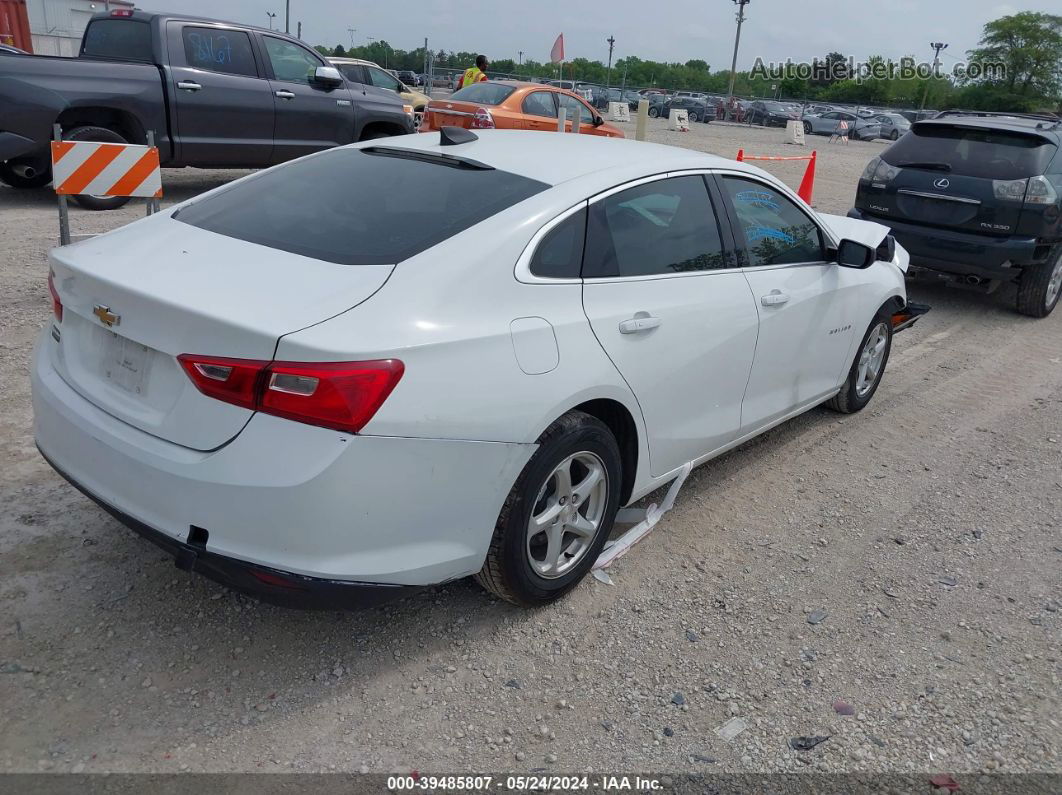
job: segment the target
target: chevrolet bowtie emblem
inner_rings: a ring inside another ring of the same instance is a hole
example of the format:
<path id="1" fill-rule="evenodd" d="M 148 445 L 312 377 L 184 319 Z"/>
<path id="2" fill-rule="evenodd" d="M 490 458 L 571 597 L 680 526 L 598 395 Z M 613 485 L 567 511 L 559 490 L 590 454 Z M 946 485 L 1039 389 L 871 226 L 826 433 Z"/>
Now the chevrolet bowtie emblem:
<path id="1" fill-rule="evenodd" d="M 93 314 L 107 327 L 112 327 L 120 324 L 121 316 L 110 311 L 109 307 L 101 305 L 96 305 L 93 310 Z"/>

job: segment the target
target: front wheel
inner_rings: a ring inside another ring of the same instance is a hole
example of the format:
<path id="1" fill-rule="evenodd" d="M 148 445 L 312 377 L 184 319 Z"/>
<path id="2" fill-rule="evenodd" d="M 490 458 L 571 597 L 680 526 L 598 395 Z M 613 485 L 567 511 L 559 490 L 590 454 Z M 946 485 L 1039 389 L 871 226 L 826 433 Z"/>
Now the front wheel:
<path id="1" fill-rule="evenodd" d="M 867 406 L 878 388 L 890 355 L 893 332 L 889 316 L 879 315 L 871 324 L 863 338 L 857 355 L 846 380 L 839 393 L 825 404 L 833 410 L 847 414 L 859 412 Z"/>
<path id="2" fill-rule="evenodd" d="M 700 120 L 698 114 L 695 112 L 689 112 L 688 115 L 688 121 L 691 123 L 695 123 Z"/>
<path id="3" fill-rule="evenodd" d="M 891 133 L 890 135 L 890 139 L 894 141 L 898 140 L 899 136 L 899 134 L 898 130 L 894 129 Z"/>
<path id="4" fill-rule="evenodd" d="M 648 110 L 648 116 L 652 118 L 658 118 L 660 114 L 658 109 L 651 107 Z"/>
<path id="5" fill-rule="evenodd" d="M 593 566 L 611 532 L 618 507 L 622 467 L 618 443 L 608 427 L 597 418 L 572 410 L 553 423 L 538 440 L 539 446 L 514 485 L 502 507 L 482 570 L 475 578 L 486 589 L 505 600 L 524 607 L 544 606 L 570 592 Z"/>
<path id="6" fill-rule="evenodd" d="M 1036 318 L 1043 318 L 1049 315 L 1058 303 L 1062 292 L 1062 245 L 1058 245 L 1052 259 L 1040 265 L 1026 267 L 1020 277 L 1017 296 L 1017 309 L 1020 314 Z"/>
<path id="7" fill-rule="evenodd" d="M 803 124 L 805 135 L 812 135 L 812 125 L 808 122 L 804 122 Z"/>

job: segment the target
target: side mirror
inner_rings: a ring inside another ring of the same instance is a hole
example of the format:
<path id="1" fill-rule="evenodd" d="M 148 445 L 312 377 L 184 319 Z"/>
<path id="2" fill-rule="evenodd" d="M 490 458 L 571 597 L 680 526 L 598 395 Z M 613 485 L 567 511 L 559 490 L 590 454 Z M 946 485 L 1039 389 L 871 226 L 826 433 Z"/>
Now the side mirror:
<path id="1" fill-rule="evenodd" d="M 604 119 L 600 116 L 595 115 L 592 122 L 594 127 L 598 127 L 604 124 Z"/>
<path id="2" fill-rule="evenodd" d="M 867 268 L 877 260 L 876 252 L 868 246 L 852 240 L 846 239 L 841 241 L 837 249 L 836 260 L 839 265 L 852 268 L 861 269 Z"/>
<path id="3" fill-rule="evenodd" d="M 318 66 L 315 70 L 313 78 L 314 82 L 327 86 L 333 87 L 342 85 L 344 81 L 342 74 L 335 67 L 325 66 Z"/>

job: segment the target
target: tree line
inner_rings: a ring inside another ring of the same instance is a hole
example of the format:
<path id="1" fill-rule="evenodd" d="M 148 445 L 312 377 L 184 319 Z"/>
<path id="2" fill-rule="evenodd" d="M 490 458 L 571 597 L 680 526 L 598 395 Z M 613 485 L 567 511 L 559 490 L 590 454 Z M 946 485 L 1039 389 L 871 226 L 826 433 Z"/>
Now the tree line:
<path id="1" fill-rule="evenodd" d="M 968 63 L 995 63 L 1003 68 L 984 74 L 953 75 L 944 63 L 939 75 L 910 78 L 876 72 L 870 76 L 852 74 L 844 68 L 853 59 L 836 51 L 815 62 L 817 68 L 811 76 L 795 74 L 795 70 L 778 67 L 765 73 L 763 69 L 738 72 L 734 92 L 740 96 L 914 107 L 962 107 L 972 109 L 1017 111 L 1062 110 L 1062 16 L 1022 11 L 985 24 L 979 46 L 965 54 Z M 630 56 L 615 61 L 610 68 L 599 60 L 576 58 L 564 64 L 563 78 L 616 87 L 643 88 L 652 87 L 726 94 L 731 77 L 728 69 L 713 70 L 706 60 L 694 59 L 679 63 L 667 63 Z M 316 47 L 324 55 L 367 59 L 396 70 L 424 71 L 425 49 L 402 50 L 393 48 L 385 41 L 380 40 L 348 49 L 342 45 Z M 560 78 L 556 64 L 491 57 L 490 74 L 525 78 Z M 435 70 L 459 71 L 473 64 L 477 53 L 440 50 L 431 52 Z M 870 56 L 865 64 L 884 64 L 882 56 Z M 917 60 L 909 55 L 898 66 L 912 66 Z"/>

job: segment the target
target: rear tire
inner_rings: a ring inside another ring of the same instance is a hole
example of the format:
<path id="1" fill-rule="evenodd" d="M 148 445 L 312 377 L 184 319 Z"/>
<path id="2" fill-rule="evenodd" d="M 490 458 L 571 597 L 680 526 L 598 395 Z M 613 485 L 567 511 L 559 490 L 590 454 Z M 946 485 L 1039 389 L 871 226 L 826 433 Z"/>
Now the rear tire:
<path id="1" fill-rule="evenodd" d="M 893 332 L 890 317 L 886 314 L 880 314 L 875 317 L 863 337 L 856 356 L 846 380 L 839 393 L 833 398 L 826 402 L 826 406 L 840 413 L 849 414 L 858 412 L 865 408 L 874 396 L 882 378 L 890 355 Z"/>
<path id="2" fill-rule="evenodd" d="M 690 112 L 688 115 L 688 121 L 691 123 L 697 123 L 700 119 L 696 112 Z"/>
<path id="3" fill-rule="evenodd" d="M 804 128 L 805 135 L 812 135 L 812 125 L 808 122 L 804 122 L 803 126 Z"/>
<path id="4" fill-rule="evenodd" d="M 1035 266 L 1026 267 L 1022 272 L 1019 280 L 1017 296 L 1017 312 L 1027 316 L 1037 318 L 1044 318 L 1051 314 L 1057 304 L 1062 293 L 1062 243 L 1056 247 L 1052 258 L 1045 263 Z"/>
<path id="5" fill-rule="evenodd" d="M 899 136 L 899 134 L 898 130 L 894 129 L 891 133 L 890 135 L 890 139 L 894 141 L 898 140 Z"/>
<path id="6" fill-rule="evenodd" d="M 648 116 L 651 118 L 658 118 L 660 114 L 658 109 L 653 107 L 648 108 Z"/>
<path id="7" fill-rule="evenodd" d="M 123 136 L 107 128 L 95 126 L 81 126 L 73 129 L 63 135 L 64 140 L 75 141 L 90 141 L 112 143 L 129 143 Z M 130 197 L 110 197 L 87 195 L 77 195 L 72 198 L 83 208 L 96 211 L 101 211 L 117 209 L 129 202 Z"/>
<path id="8" fill-rule="evenodd" d="M 42 163 L 39 167 L 35 163 L 33 167 L 38 168 L 38 173 L 28 178 L 18 175 L 10 162 L 0 163 L 0 181 L 13 188 L 20 189 L 32 189 L 44 187 L 51 181 L 51 175 L 47 164 Z"/>
<path id="9" fill-rule="evenodd" d="M 616 439 L 605 423 L 583 412 L 570 411 L 552 424 L 538 440 L 539 446 L 513 486 L 501 510 L 482 570 L 474 577 L 481 586 L 506 601 L 525 607 L 535 607 L 551 603 L 571 591 L 592 568 L 611 532 L 619 502 L 619 490 L 622 477 L 622 459 Z"/>

